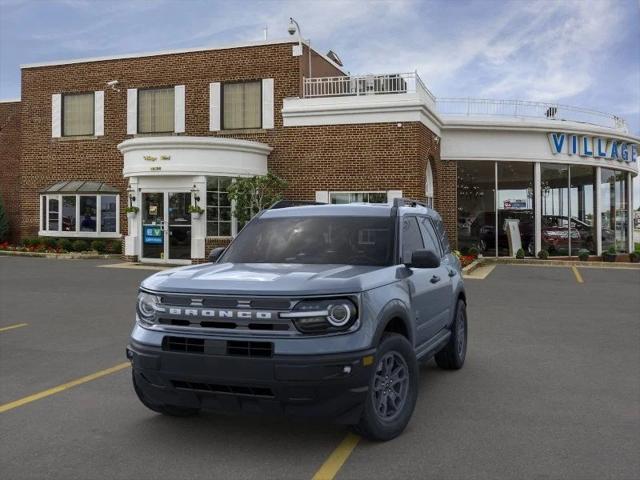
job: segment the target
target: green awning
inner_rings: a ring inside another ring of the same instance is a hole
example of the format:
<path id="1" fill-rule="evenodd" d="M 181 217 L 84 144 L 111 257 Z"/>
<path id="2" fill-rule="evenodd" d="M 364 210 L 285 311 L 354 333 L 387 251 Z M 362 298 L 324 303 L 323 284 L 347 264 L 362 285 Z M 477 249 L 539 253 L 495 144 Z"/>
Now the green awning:
<path id="1" fill-rule="evenodd" d="M 59 194 L 84 194 L 93 193 L 116 194 L 120 193 L 120 190 L 103 182 L 95 181 L 83 181 L 73 180 L 71 181 L 65 181 L 56 183 L 41 191 L 42 194 L 54 193 Z"/>

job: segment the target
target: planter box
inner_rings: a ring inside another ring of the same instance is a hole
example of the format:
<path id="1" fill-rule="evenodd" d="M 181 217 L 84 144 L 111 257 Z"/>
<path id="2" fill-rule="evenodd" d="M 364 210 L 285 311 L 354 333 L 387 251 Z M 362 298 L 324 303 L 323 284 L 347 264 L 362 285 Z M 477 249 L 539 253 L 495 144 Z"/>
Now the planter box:
<path id="1" fill-rule="evenodd" d="M 191 216 L 192 220 L 199 220 L 201 218 L 202 214 L 203 213 L 193 212 L 192 211 Z"/>
<path id="2" fill-rule="evenodd" d="M 127 212 L 127 217 L 128 221 L 131 221 L 135 220 L 136 216 L 137 216 L 137 212 Z"/>

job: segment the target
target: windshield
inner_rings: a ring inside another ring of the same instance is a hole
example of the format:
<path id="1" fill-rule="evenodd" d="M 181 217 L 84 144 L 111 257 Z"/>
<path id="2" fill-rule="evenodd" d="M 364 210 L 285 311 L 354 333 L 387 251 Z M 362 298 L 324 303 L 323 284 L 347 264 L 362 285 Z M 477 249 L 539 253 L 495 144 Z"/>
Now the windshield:
<path id="1" fill-rule="evenodd" d="M 390 265 L 392 261 L 394 223 L 391 217 L 314 216 L 265 219 L 263 218 L 252 221 L 244 228 L 222 257 L 219 262 L 246 263 L 285 263 L 362 265 L 383 266 Z"/>

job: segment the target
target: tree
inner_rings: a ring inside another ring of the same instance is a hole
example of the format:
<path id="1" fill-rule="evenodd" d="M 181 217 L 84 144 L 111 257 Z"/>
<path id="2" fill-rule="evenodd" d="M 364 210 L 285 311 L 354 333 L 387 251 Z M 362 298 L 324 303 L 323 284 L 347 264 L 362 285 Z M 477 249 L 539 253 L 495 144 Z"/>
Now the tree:
<path id="1" fill-rule="evenodd" d="M 286 181 L 271 173 L 262 176 L 246 177 L 238 178 L 228 188 L 228 195 L 231 200 L 235 202 L 234 213 L 239 223 L 243 224 L 248 221 L 261 210 L 267 208 L 277 201 L 282 199 L 283 192 L 288 186 Z"/>
<path id="2" fill-rule="evenodd" d="M 4 204 L 1 195 L 0 197 L 0 243 L 3 242 L 8 241 L 9 237 L 10 230 L 8 217 L 4 208 Z"/>

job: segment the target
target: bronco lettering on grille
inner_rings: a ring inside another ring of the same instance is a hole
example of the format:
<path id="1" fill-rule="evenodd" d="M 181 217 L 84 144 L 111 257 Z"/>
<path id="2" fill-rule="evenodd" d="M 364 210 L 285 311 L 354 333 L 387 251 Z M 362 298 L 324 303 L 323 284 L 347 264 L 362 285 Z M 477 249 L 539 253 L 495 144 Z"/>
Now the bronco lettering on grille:
<path id="1" fill-rule="evenodd" d="M 156 311 L 160 313 L 167 313 L 171 315 L 190 317 L 199 317 L 227 319 L 240 319 L 251 320 L 255 319 L 264 320 L 269 320 L 277 317 L 277 312 L 225 309 L 185 308 L 156 306 Z"/>

